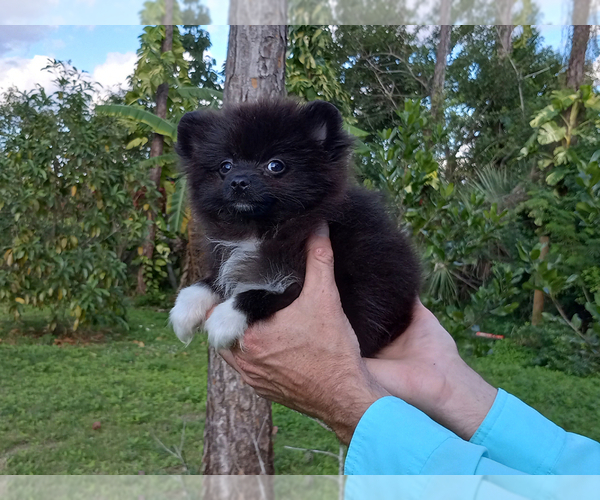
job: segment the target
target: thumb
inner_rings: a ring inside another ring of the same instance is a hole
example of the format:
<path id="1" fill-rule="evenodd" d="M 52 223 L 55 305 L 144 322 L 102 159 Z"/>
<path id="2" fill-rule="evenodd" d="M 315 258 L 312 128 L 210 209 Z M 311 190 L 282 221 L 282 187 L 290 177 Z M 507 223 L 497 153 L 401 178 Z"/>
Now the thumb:
<path id="1" fill-rule="evenodd" d="M 337 291 L 334 274 L 334 257 L 329 236 L 329 228 L 327 223 L 323 223 L 309 238 L 307 242 L 307 256 L 305 282 L 304 281 L 303 292 L 313 293 L 327 289 L 334 289 Z"/>

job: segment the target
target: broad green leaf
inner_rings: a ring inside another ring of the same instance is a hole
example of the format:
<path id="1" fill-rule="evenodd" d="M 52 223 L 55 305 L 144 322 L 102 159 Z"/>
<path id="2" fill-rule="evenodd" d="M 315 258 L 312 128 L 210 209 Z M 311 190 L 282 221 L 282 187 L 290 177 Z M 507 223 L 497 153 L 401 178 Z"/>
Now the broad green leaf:
<path id="1" fill-rule="evenodd" d="M 169 220 L 172 230 L 176 232 L 184 232 L 184 223 L 186 218 L 187 196 L 187 178 L 184 176 L 180 176 L 175 183 L 175 192 L 171 195 L 168 210 Z"/>
<path id="2" fill-rule="evenodd" d="M 140 161 L 140 166 L 147 168 L 152 168 L 158 166 L 163 166 L 177 162 L 178 158 L 177 153 L 170 153 L 147 159 L 141 162 Z"/>
<path id="3" fill-rule="evenodd" d="M 176 141 L 176 127 L 171 123 L 158 117 L 152 113 L 132 106 L 124 105 L 100 105 L 95 108 L 97 112 L 112 116 L 116 116 L 133 120 L 148 125 L 155 133 L 169 137 L 171 140 Z"/>
<path id="4" fill-rule="evenodd" d="M 562 170 L 556 170 L 548 175 L 546 178 L 547 185 L 554 186 L 564 178 L 566 174 L 566 171 L 561 169 Z"/>
<path id="5" fill-rule="evenodd" d="M 223 92 L 211 89 L 191 86 L 178 87 L 177 91 L 180 96 L 190 98 L 196 98 L 200 100 L 212 101 L 216 99 L 222 101 L 223 99 Z"/>
<path id="6" fill-rule="evenodd" d="M 555 117 L 559 115 L 560 110 L 550 105 L 545 108 L 529 123 L 532 128 L 538 128 L 543 124 L 551 120 Z"/>
<path id="7" fill-rule="evenodd" d="M 345 131 L 346 131 L 354 136 L 358 138 L 363 138 L 367 137 L 372 134 L 352 125 L 347 123 L 344 123 L 343 127 Z"/>
<path id="8" fill-rule="evenodd" d="M 558 142 L 565 138 L 566 132 L 566 127 L 559 127 L 553 122 L 543 124 L 539 132 L 538 141 L 541 145 L 553 144 L 552 143 Z"/>

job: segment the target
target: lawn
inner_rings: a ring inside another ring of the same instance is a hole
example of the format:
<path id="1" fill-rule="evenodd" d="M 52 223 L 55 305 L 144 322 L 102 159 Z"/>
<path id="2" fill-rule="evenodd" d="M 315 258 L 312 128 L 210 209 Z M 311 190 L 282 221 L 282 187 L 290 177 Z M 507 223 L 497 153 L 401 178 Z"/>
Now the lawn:
<path id="1" fill-rule="evenodd" d="M 132 309 L 129 316 L 131 329 L 128 333 L 100 333 L 90 338 L 63 339 L 37 333 L 44 318 L 30 315 L 19 333 L 5 316 L 0 325 L 0 474 L 163 474 L 198 473 L 201 463 L 206 387 L 206 339 L 199 337 L 185 350 L 167 326 L 167 313 L 146 309 Z M 529 359 L 509 343 L 497 344 L 492 355 L 468 360 L 486 379 L 521 398 L 566 429 L 600 440 L 600 376 L 581 378 L 530 365 Z M 337 474 L 338 461 L 328 456 L 288 449 L 284 446 L 318 449 L 338 453 L 338 445 L 334 436 L 306 417 L 274 404 L 276 474 Z M 184 464 L 165 450 L 180 444 L 184 427 Z"/>
<path id="2" fill-rule="evenodd" d="M 139 474 L 168 474 L 188 472 L 196 474 L 201 466 L 206 390 L 206 339 L 198 336 L 186 350 L 167 325 L 167 313 L 144 309 L 130 310 L 131 331 L 126 334 L 105 334 L 89 343 L 78 340 L 75 346 L 49 335 L 36 336 L 43 318 L 33 315 L 25 325 L 25 336 L 16 332 L 12 323 L 8 321 L 0 322 L 0 474 Z M 309 418 L 275 404 L 273 414 L 277 432 L 274 442 L 276 474 L 338 474 L 338 461 L 325 455 L 286 449 L 285 445 L 339 453 L 336 437 Z M 164 450 L 180 444 L 185 424 L 184 464 Z"/>

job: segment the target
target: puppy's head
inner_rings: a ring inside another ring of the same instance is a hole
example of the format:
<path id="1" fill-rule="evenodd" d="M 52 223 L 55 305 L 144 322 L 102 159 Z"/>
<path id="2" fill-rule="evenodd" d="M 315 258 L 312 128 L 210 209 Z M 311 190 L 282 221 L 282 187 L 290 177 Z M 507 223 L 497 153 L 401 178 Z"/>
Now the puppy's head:
<path id="1" fill-rule="evenodd" d="M 230 222 L 258 219 L 275 224 L 315 208 L 342 190 L 347 179 L 347 159 L 351 143 L 349 136 L 343 131 L 341 115 L 333 105 L 322 101 L 315 101 L 303 106 L 291 101 L 282 101 L 251 103 L 228 107 L 221 111 L 198 111 L 186 114 L 179 123 L 177 149 L 188 177 L 192 201 L 196 210 L 212 219 Z"/>

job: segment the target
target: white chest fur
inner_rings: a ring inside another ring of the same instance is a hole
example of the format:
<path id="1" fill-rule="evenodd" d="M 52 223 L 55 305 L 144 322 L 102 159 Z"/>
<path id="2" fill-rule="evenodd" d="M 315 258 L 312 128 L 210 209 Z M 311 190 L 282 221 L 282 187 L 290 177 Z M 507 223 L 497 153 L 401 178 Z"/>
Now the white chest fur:
<path id="1" fill-rule="evenodd" d="M 259 256 L 261 241 L 256 238 L 238 241 L 210 240 L 215 249 L 221 257 L 221 261 L 217 278 L 215 282 L 216 287 L 226 299 L 248 290 L 257 289 L 267 290 L 276 293 L 283 293 L 291 284 L 299 282 L 293 275 L 274 263 L 260 262 Z"/>
<path id="2" fill-rule="evenodd" d="M 250 239 L 238 241 L 211 240 L 216 252 L 220 255 L 221 259 L 219 270 L 215 285 L 223 294 L 227 298 L 239 293 L 238 287 L 243 284 L 253 280 L 248 279 L 251 275 L 252 268 L 258 266 L 258 253 L 261 242 L 257 239 Z"/>

